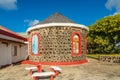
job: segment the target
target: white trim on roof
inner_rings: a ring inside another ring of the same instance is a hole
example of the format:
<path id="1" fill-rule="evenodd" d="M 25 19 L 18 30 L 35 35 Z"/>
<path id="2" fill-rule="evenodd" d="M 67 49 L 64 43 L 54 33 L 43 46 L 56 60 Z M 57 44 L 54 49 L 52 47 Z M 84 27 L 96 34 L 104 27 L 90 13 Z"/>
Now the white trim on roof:
<path id="1" fill-rule="evenodd" d="M 30 43 L 26 41 L 27 42 L 23 42 L 26 44 Z"/>
<path id="2" fill-rule="evenodd" d="M 4 35 L 0 34 L 0 38 L 4 39 L 9 40 L 20 42 L 24 43 L 24 40 L 22 40 L 11 37 Z"/>
<path id="3" fill-rule="evenodd" d="M 77 27 L 83 28 L 87 30 L 89 30 L 89 28 L 84 25 L 77 24 L 73 23 L 48 23 L 46 24 L 42 24 L 36 25 L 32 27 L 28 28 L 27 32 L 31 31 L 32 30 L 41 28 L 46 27 L 59 26 L 64 26 Z"/>

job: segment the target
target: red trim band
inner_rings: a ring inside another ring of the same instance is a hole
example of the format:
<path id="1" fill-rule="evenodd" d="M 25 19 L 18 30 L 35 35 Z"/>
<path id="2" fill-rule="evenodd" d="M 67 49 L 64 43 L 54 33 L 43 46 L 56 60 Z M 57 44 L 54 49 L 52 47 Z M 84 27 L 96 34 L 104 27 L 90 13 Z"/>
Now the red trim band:
<path id="1" fill-rule="evenodd" d="M 35 62 L 27 60 L 22 62 L 22 64 L 27 64 L 36 65 L 40 64 L 45 65 L 60 65 L 58 66 L 63 65 L 77 65 L 82 64 L 88 62 L 88 60 L 84 59 L 86 60 L 72 62 Z"/>
<path id="2" fill-rule="evenodd" d="M 11 33 L 6 31 L 0 30 L 0 34 L 4 35 L 15 38 L 22 40 L 27 41 L 27 38 L 25 38 L 16 34 Z"/>

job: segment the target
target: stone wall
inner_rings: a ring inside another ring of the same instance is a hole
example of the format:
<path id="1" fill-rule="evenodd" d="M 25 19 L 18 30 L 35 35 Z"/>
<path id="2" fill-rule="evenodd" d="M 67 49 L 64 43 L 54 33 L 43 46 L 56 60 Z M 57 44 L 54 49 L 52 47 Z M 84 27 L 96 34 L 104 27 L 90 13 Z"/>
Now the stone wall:
<path id="1" fill-rule="evenodd" d="M 30 44 L 29 42 L 29 58 L 31 61 L 44 62 L 67 62 L 80 61 L 86 59 L 86 45 L 87 47 L 86 42 L 87 30 L 76 27 L 47 27 L 38 29 L 35 30 L 30 32 L 29 35 L 30 39 L 29 40 Z M 71 37 L 73 32 L 80 32 L 82 39 L 82 55 L 80 56 L 72 56 L 72 42 Z M 32 54 L 31 47 L 32 47 L 31 44 L 31 39 L 32 35 L 34 32 L 38 32 L 40 37 L 40 56 L 34 56 L 30 54 Z"/>
<path id="2" fill-rule="evenodd" d="M 109 62 L 114 63 L 120 63 L 120 56 L 99 56 L 99 61 Z"/>

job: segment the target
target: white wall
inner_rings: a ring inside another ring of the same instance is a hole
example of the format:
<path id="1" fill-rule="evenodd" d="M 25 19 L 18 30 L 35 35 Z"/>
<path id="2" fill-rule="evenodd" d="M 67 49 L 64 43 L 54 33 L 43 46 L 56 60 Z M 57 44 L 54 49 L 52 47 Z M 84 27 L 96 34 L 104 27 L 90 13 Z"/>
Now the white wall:
<path id="1" fill-rule="evenodd" d="M 9 44 L 7 45 L 3 43 L 2 42 L 1 40 L 0 43 L 0 67 L 4 65 L 5 65 L 17 62 L 23 60 L 25 60 L 27 58 L 28 54 L 28 49 L 27 44 L 13 43 L 14 42 L 10 43 L 12 42 L 7 43 Z M 14 46 L 17 46 L 17 56 L 14 56 Z"/>
<path id="2" fill-rule="evenodd" d="M 27 45 L 23 44 L 12 44 L 11 48 L 12 58 L 12 63 L 19 62 L 17 61 L 25 60 L 28 55 L 28 51 L 27 53 L 28 49 L 27 51 Z M 17 46 L 17 56 L 14 56 L 14 46 Z M 21 46 L 20 47 L 20 45 L 21 45 Z"/>
<path id="3" fill-rule="evenodd" d="M 26 44 L 25 46 L 24 44 L 21 48 L 21 60 L 23 60 L 27 59 L 28 55 L 28 45 Z"/>
<path id="4" fill-rule="evenodd" d="M 11 45 L 9 44 L 7 45 L 1 42 L 0 43 L 0 66 L 4 65 L 11 64 L 11 56 L 10 49 Z"/>

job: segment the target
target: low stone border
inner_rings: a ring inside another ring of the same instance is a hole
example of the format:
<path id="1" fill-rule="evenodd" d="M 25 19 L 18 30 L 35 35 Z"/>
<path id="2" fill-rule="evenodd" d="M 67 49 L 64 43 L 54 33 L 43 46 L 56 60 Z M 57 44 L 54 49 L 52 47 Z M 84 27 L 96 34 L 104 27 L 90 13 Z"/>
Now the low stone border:
<path id="1" fill-rule="evenodd" d="M 120 63 L 120 55 L 119 57 L 117 56 L 100 56 L 98 57 L 99 61 L 109 62 L 114 63 Z"/>

